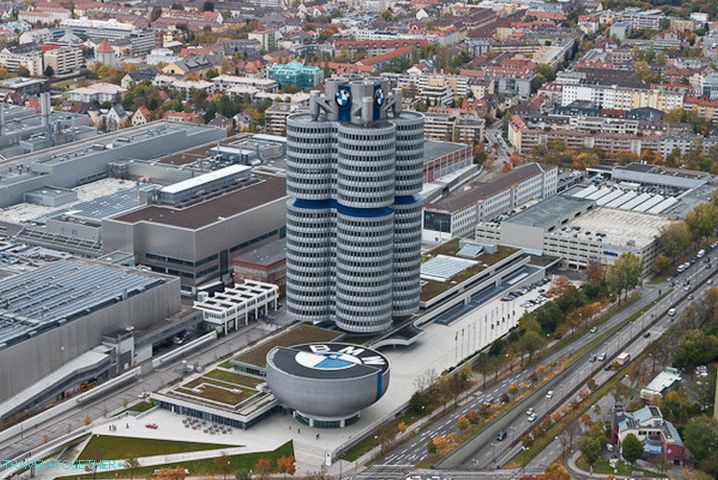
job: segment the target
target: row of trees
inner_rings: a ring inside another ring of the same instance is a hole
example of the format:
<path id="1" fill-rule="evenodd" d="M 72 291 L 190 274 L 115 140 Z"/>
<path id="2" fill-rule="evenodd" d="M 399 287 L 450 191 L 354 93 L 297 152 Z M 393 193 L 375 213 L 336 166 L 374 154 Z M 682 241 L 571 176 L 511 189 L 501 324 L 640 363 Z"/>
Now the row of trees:
<path id="1" fill-rule="evenodd" d="M 656 258 L 655 269 L 658 273 L 665 273 L 684 260 L 687 255 L 691 255 L 693 249 L 697 246 L 705 245 L 713 238 L 718 227 L 718 193 L 714 193 L 709 202 L 697 205 L 687 216 L 684 220 L 673 222 L 664 229 L 658 239 L 659 252 Z"/>

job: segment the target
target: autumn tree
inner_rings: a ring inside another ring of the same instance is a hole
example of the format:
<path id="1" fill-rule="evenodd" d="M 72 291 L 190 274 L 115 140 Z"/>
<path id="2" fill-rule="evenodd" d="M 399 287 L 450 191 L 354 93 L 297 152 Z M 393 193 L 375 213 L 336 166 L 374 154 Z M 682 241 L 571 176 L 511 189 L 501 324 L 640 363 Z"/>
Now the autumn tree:
<path id="1" fill-rule="evenodd" d="M 686 217 L 685 222 L 693 238 L 698 239 L 703 239 L 708 237 L 713 234 L 718 226 L 718 208 L 710 203 L 698 204 Z"/>
<path id="2" fill-rule="evenodd" d="M 253 472 L 257 474 L 260 479 L 264 479 L 268 477 L 272 472 L 273 468 L 273 464 L 272 460 L 266 457 L 260 457 L 257 461 L 253 470 Z"/>
<path id="3" fill-rule="evenodd" d="M 276 463 L 278 472 L 289 475 L 294 475 L 296 468 L 296 464 L 294 456 L 283 456 L 277 459 Z"/>
<path id="4" fill-rule="evenodd" d="M 613 292 L 617 293 L 620 302 L 621 293 L 625 292 L 626 298 L 629 291 L 639 284 L 642 270 L 642 262 L 637 256 L 631 253 L 623 253 L 618 258 L 607 270 L 606 275 L 606 280 L 609 287 Z"/>
<path id="5" fill-rule="evenodd" d="M 559 463 L 553 463 L 546 468 L 545 472 L 545 480 L 572 480 L 570 475 L 564 466 Z"/>

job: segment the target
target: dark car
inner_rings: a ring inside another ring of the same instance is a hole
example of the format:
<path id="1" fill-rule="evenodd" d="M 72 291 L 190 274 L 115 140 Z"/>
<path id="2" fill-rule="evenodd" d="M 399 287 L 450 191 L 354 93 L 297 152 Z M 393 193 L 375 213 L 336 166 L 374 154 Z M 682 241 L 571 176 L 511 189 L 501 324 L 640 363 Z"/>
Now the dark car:
<path id="1" fill-rule="evenodd" d="M 507 432 L 504 430 L 497 433 L 496 440 L 500 442 L 506 439 L 507 435 Z"/>

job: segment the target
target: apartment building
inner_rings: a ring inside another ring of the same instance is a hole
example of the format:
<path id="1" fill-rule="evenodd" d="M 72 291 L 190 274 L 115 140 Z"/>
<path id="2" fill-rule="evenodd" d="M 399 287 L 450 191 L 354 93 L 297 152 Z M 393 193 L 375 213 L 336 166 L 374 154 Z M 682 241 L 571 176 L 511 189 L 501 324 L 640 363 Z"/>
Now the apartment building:
<path id="1" fill-rule="evenodd" d="M 68 75 L 79 71 L 85 65 L 85 61 L 82 50 L 78 48 L 69 46 L 59 48 L 51 49 L 44 52 L 43 56 L 44 58 L 45 68 L 51 67 L 56 76 Z"/>
<path id="2" fill-rule="evenodd" d="M 435 203 L 425 206 L 422 233 L 422 240 L 427 243 L 440 243 L 456 237 L 473 237 L 478 222 L 487 221 L 521 206 L 531 200 L 543 199 L 555 195 L 558 187 L 558 168 L 551 166 L 544 166 L 537 163 L 529 163 L 518 167 L 487 182 L 475 182 L 462 189 L 458 189 Z"/>
<path id="3" fill-rule="evenodd" d="M 12 48 L 7 47 L 0 51 L 0 65 L 11 72 L 16 72 L 20 67 L 24 67 L 29 71 L 29 75 L 34 77 L 43 75 L 43 64 L 42 53 L 34 47 L 22 46 Z"/>
<path id="4" fill-rule="evenodd" d="M 459 141 L 468 143 L 473 142 L 483 142 L 485 123 L 485 119 L 472 115 L 458 115 L 446 113 L 440 113 L 428 112 L 425 116 L 425 127 L 424 134 L 426 139 L 442 141 Z"/>

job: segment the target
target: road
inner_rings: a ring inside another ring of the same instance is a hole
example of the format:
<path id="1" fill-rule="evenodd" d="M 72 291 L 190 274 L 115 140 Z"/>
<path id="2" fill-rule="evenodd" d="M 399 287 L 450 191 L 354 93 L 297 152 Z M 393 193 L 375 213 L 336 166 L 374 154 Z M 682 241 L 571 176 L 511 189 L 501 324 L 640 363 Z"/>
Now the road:
<path id="1" fill-rule="evenodd" d="M 454 411 L 425 429 L 380 459 L 372 466 L 354 477 L 362 480 L 402 479 L 427 456 L 426 446 L 429 439 L 452 432 L 459 432 L 456 423 L 459 416 L 479 407 L 483 402 L 499 398 L 509 384 L 527 382 L 532 370 L 524 370 L 515 373 L 486 391 L 477 390 Z M 611 358 L 626 349 L 623 344 L 641 332 L 652 321 L 668 309 L 672 303 L 685 293 L 679 285 L 674 291 L 638 319 L 617 332 L 585 357 L 575 372 L 561 385 L 555 386 L 553 381 L 539 388 L 537 392 L 541 400 L 532 405 L 539 417 L 563 406 L 571 391 L 589 378 L 595 378 L 598 383 L 602 383 L 614 373 L 605 371 L 601 368 L 609 363 Z M 515 408 L 485 430 L 486 440 L 471 458 L 460 468 L 473 471 L 491 469 L 509 460 L 519 450 L 518 442 L 522 435 L 534 425 L 528 421 L 522 404 L 521 409 Z M 609 329 L 642 309 L 656 299 L 659 290 L 666 292 L 671 288 L 667 283 L 657 285 L 647 285 L 640 289 L 641 299 L 603 324 L 601 330 Z M 563 359 L 592 341 L 596 334 L 587 333 L 545 359 L 543 363 Z M 547 452 L 542 452 L 535 463 L 524 469 L 524 473 L 541 471 L 562 453 L 559 442 L 554 442 Z M 640 337 L 628 350 L 635 356 L 647 346 L 653 339 L 664 331 L 669 321 L 668 317 L 663 317 L 651 330 L 651 338 Z M 696 264 L 676 280 L 681 282 L 691 277 L 693 287 L 714 274 L 714 270 L 705 270 L 703 264 Z M 606 353 L 608 359 L 604 362 L 590 362 L 590 355 Z M 496 433 L 501 429 L 507 430 L 507 438 L 501 443 L 495 442 Z M 555 391 L 552 399 L 545 399 L 545 393 L 550 389 Z M 690 301 L 684 300 L 680 305 L 685 306 Z"/>
<path id="2" fill-rule="evenodd" d="M 613 358 L 623 351 L 627 351 L 634 358 L 646 349 L 653 340 L 667 329 L 672 318 L 663 315 L 680 297 L 687 294 L 679 285 L 668 295 L 639 318 L 625 326 L 596 348 L 587 353 L 571 374 L 561 381 L 542 387 L 540 391 L 545 392 L 551 389 L 555 391 L 553 397 L 549 399 L 545 396 L 533 406 L 539 418 L 531 423 L 523 407 L 521 412 L 516 407 L 512 413 L 514 419 L 505 428 L 508 433 L 508 444 L 493 441 L 483 446 L 463 467 L 481 470 L 501 466 L 517 453 L 521 447 L 518 440 L 545 416 L 557 411 L 567 405 L 574 396 L 571 392 L 584 386 L 588 379 L 593 378 L 599 386 L 604 383 L 616 373 L 612 370 L 606 371 L 603 367 L 610 364 Z M 714 269 L 706 270 L 703 263 L 698 263 L 682 276 L 680 280 L 690 278 L 694 290 L 698 284 L 714 274 Z M 693 301 L 686 298 L 678 303 L 677 310 L 685 308 Z M 649 329 L 650 337 L 639 336 L 636 340 L 632 340 L 652 324 L 657 319 L 659 320 Z M 593 356 L 606 355 L 606 361 L 591 361 Z M 663 291 L 669 291 L 670 285 L 662 284 Z M 551 455 L 542 454 L 538 457 L 548 459 Z M 559 455 L 548 460 L 549 463 Z M 514 445 L 510 450 L 507 445 Z M 693 291 L 694 296 L 699 291 Z"/>
<path id="3" fill-rule="evenodd" d="M 478 409 L 482 404 L 500 398 L 510 384 L 528 382 L 533 369 L 527 369 L 515 372 L 497 384 L 486 390 L 477 390 L 470 396 L 455 410 L 437 422 L 427 427 L 416 435 L 379 460 L 371 467 L 355 477 L 359 479 L 374 480 L 384 478 L 400 478 L 403 472 L 409 471 L 426 457 L 427 453 L 426 446 L 430 438 L 459 431 L 456 425 L 458 417 L 465 414 L 469 411 Z M 639 290 L 643 296 L 639 300 L 617 315 L 608 320 L 603 324 L 602 328 L 609 328 L 637 312 L 643 308 L 655 299 L 658 286 L 648 285 Z M 587 333 L 546 358 L 542 363 L 549 363 L 554 360 L 559 361 L 581 348 L 593 340 L 594 335 Z M 509 431 L 509 442 L 515 439 Z M 390 473 L 395 476 L 385 476 Z"/>
<path id="4" fill-rule="evenodd" d="M 496 119 L 492 125 L 486 128 L 484 134 L 489 146 L 494 148 L 496 153 L 496 158 L 492 165 L 481 173 L 480 178 L 485 179 L 489 179 L 496 175 L 504 164 L 510 162 L 510 157 L 513 150 L 505 141 L 502 135 L 502 131 L 503 123 L 501 119 Z"/>
<path id="5" fill-rule="evenodd" d="M 190 354 L 139 378 L 139 380 L 95 400 L 74 408 L 48 422 L 40 424 L 14 437 L 6 438 L 0 432 L 0 459 L 12 459 L 23 453 L 31 451 L 49 440 L 66 434 L 70 431 L 83 425 L 84 419 L 88 416 L 92 419 L 99 419 L 111 412 L 123 408 L 125 400 L 130 405 L 136 401 L 142 392 L 157 390 L 182 374 L 180 369 L 183 360 L 190 364 L 208 365 L 244 347 L 250 343 L 266 336 L 289 321 L 286 316 L 275 313 L 273 317 L 276 323 L 254 323 L 214 342 Z"/>

